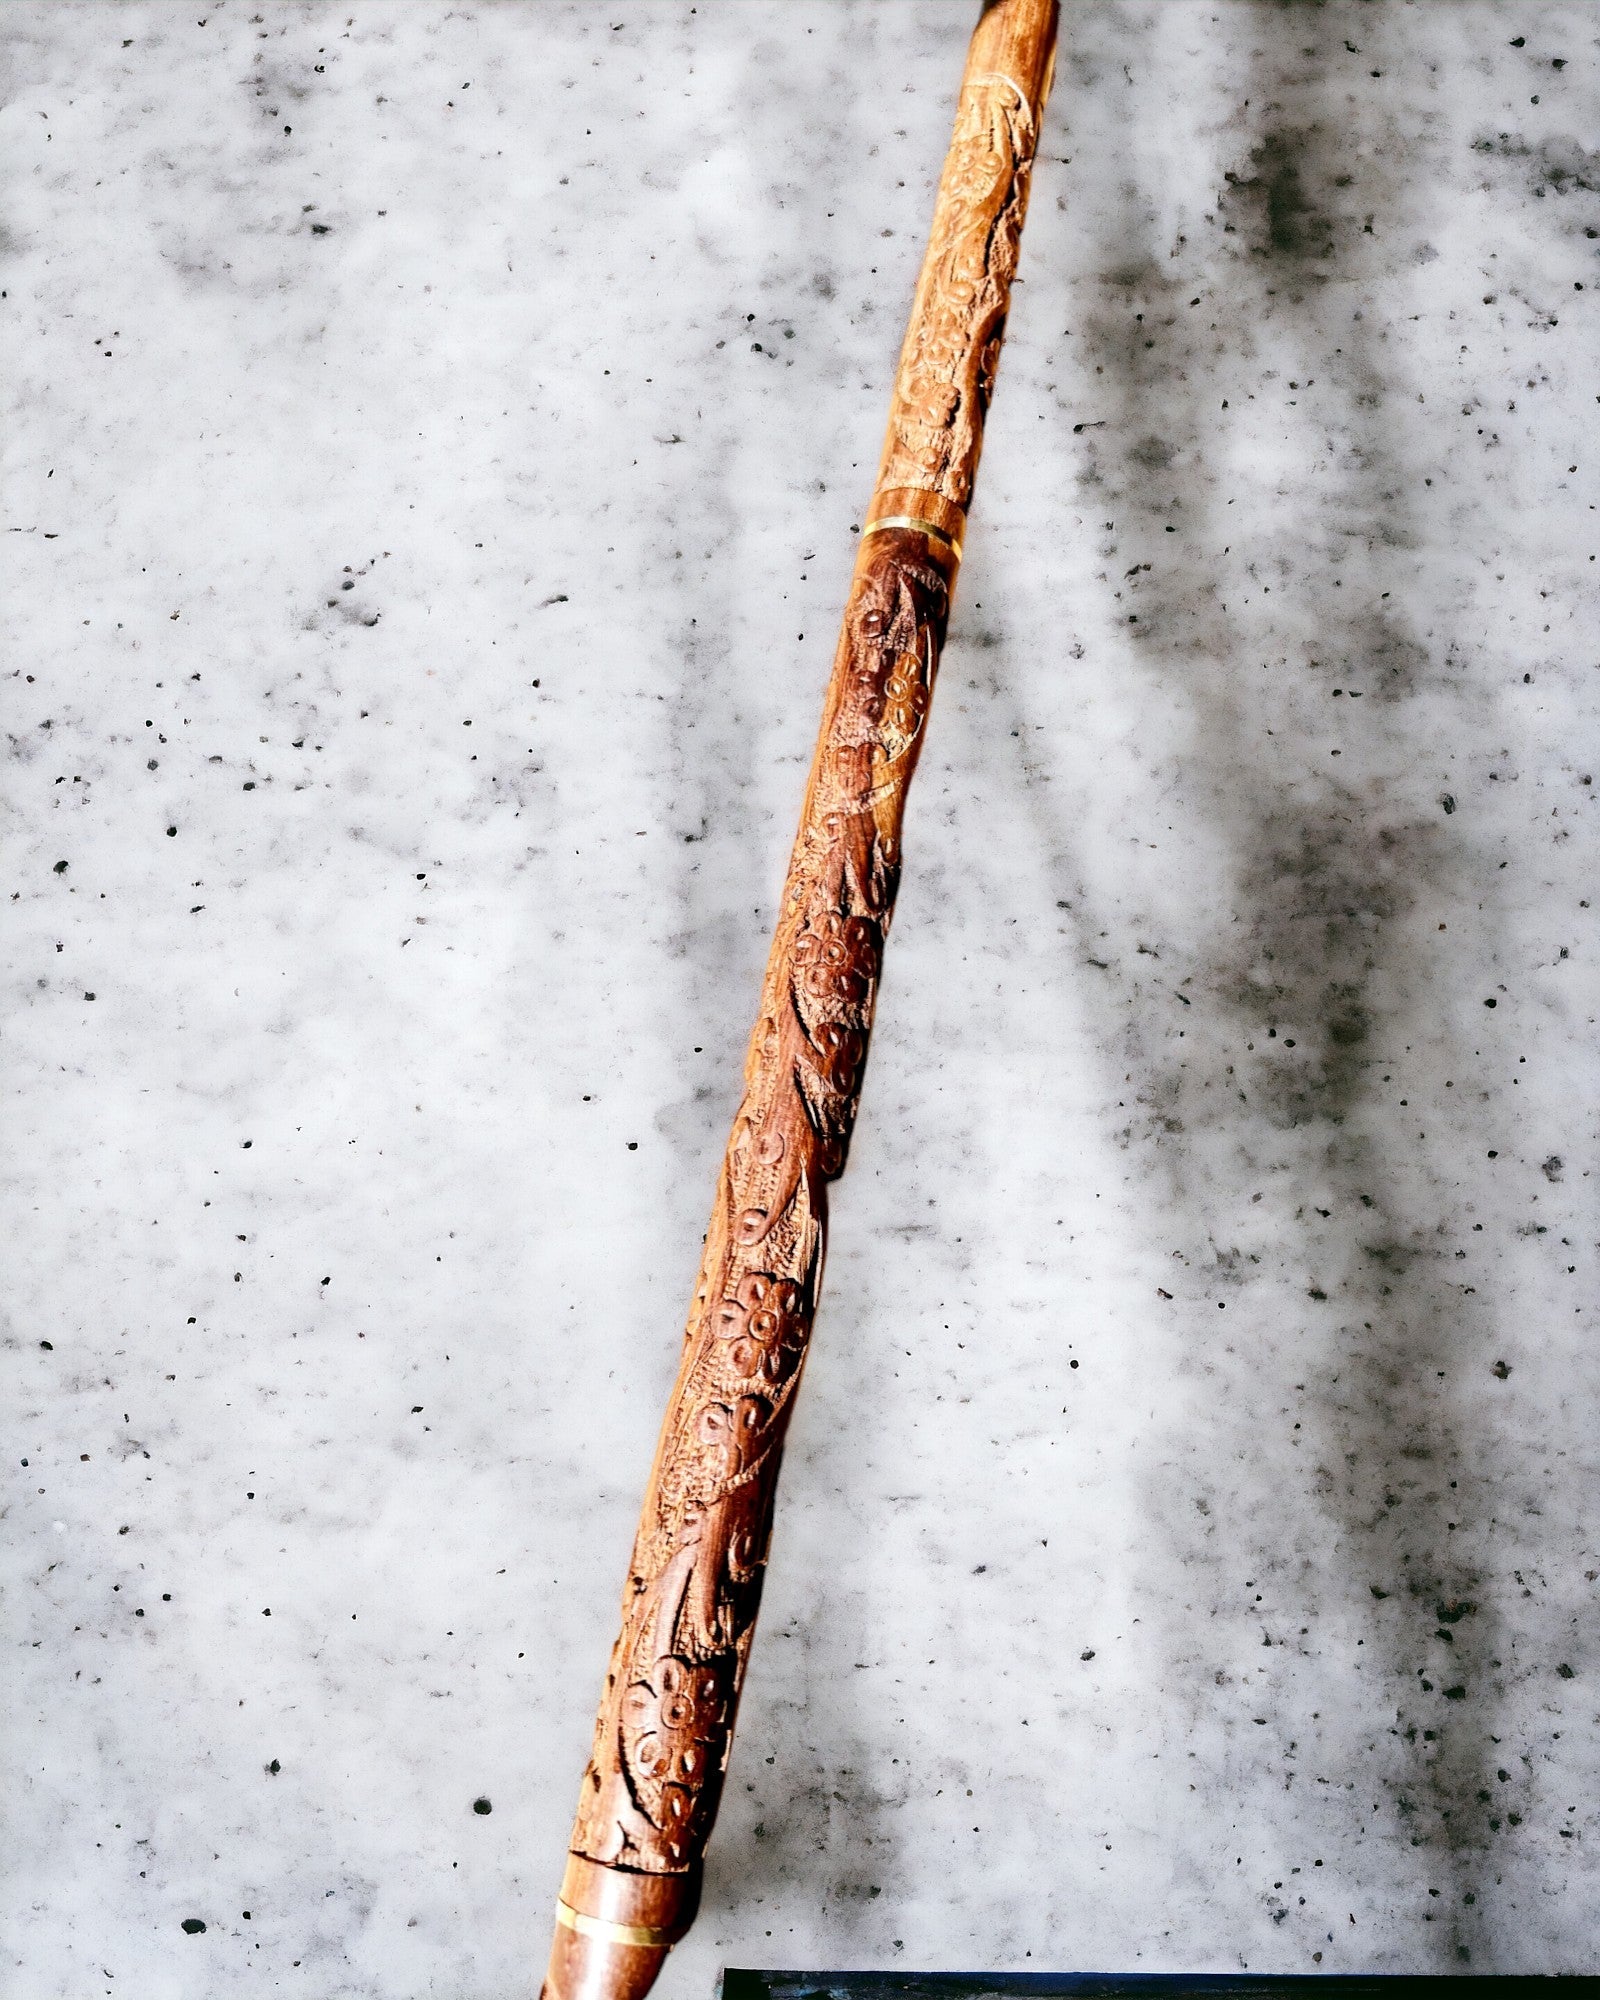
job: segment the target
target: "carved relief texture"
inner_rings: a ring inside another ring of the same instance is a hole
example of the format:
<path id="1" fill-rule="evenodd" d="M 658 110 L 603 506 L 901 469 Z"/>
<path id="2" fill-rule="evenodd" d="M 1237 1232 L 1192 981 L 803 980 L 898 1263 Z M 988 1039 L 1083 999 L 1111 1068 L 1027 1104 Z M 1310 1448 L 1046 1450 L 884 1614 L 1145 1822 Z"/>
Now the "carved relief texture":
<path id="1" fill-rule="evenodd" d="M 745 1089 L 723 1168 L 680 1365 L 650 1481 L 572 1844 L 586 1858 L 649 1872 L 683 1872 L 695 1862 L 714 1815 L 766 1558 L 778 1462 L 811 1326 L 823 1258 L 827 1182 L 841 1172 L 855 1112 L 883 946 L 897 885 L 903 800 L 916 760 L 948 611 L 948 578 L 917 535 L 890 531 L 867 541 L 857 569 L 745 1074 Z"/>
<path id="2" fill-rule="evenodd" d="M 843 1170 L 900 864 L 900 826 L 948 615 L 952 556 L 918 530 L 892 526 L 863 538 L 746 1070 L 745 1089 L 722 1171 L 683 1353 L 650 1478 L 571 1846 L 587 1860 L 653 1875 L 687 1874 L 697 1866 L 717 1805 L 768 1547 L 778 1464 L 815 1310 L 823 1256 L 827 1184 Z M 1017 83 L 979 64 L 966 82 L 902 360 L 878 490 L 920 488 L 964 508 L 968 503 L 1017 254 L 1035 135 L 1035 113 Z"/>
<path id="3" fill-rule="evenodd" d="M 1036 118 L 1018 85 L 1005 76 L 983 75 L 966 81 L 942 181 L 930 242 L 900 363 L 879 482 L 880 488 L 934 491 L 965 510 L 970 499 L 1018 255 L 1036 140 Z"/>

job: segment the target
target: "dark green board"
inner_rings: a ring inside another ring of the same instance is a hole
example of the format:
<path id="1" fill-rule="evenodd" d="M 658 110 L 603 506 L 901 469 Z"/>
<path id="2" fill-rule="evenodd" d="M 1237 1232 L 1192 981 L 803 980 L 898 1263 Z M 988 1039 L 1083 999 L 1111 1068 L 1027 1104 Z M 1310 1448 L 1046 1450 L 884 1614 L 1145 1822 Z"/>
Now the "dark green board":
<path id="1" fill-rule="evenodd" d="M 1184 2000 L 1272 2000 L 1272 1996 L 1316 1996 L 1316 2000 L 1429 2000 L 1436 1991 L 1443 2000 L 1469 2000 L 1478 1991 L 1506 1994 L 1507 1978 L 1475 1975 L 1275 1975 L 1249 1973 L 1192 1975 L 1007 1973 L 816 1972 L 727 1968 L 722 1975 L 721 2000 L 1119 2000 Z M 1600 1977 L 1581 1976 L 1560 1979 L 1566 1990 L 1588 1988 L 1600 1994 Z M 1527 1986 L 1547 1984 L 1529 1977 L 1516 1982 Z"/>

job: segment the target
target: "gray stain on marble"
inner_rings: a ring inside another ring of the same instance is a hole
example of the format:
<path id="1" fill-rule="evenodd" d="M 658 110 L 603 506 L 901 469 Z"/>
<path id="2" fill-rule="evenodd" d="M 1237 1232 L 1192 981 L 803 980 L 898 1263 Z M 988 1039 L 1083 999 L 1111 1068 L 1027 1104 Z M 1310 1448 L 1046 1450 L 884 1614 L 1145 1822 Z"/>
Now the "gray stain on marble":
<path id="1" fill-rule="evenodd" d="M 1353 298 L 1382 276 L 1357 233 L 1404 239 L 1427 222 L 1429 152 L 1333 77 L 1303 40 L 1335 35 L 1351 10 L 1262 9 L 1241 92 L 1252 105 L 1246 161 L 1216 192 L 1236 319 L 1229 335 L 1198 355 L 1183 318 L 1193 267 L 1169 279 L 1132 183 L 1108 233 L 1103 304 L 1088 317 L 1102 437 L 1077 446 L 1087 509 L 1144 525 L 1157 558 L 1123 570 L 1126 547 L 1107 546 L 1108 576 L 1122 580 L 1146 675 L 1171 680 L 1195 725 L 1172 785 L 1206 801 L 1233 877 L 1229 924 L 1167 971 L 1192 1007 L 1183 1059 L 1151 1019 L 1155 993 L 1127 967 L 1100 1005 L 1122 1023 L 1132 1089 L 1147 1111 L 1138 1137 L 1180 1238 L 1206 1240 L 1220 1204 L 1205 1180 L 1221 1149 L 1254 1175 L 1287 1172 L 1310 1284 L 1297 1368 L 1312 1391 L 1300 1408 L 1321 1459 L 1312 1487 L 1335 1528 L 1345 1574 L 1315 1578 L 1310 1550 L 1277 1615 L 1297 1599 L 1314 1649 L 1319 1615 L 1366 1598 L 1366 1733 L 1405 1747 L 1355 1788 L 1381 1790 L 1392 1834 L 1427 1853 L 1437 1929 L 1416 1965 L 1513 1969 L 1518 1942 L 1478 1921 L 1497 1846 L 1528 1805 L 1532 1715 L 1513 1697 L 1511 1579 L 1494 1513 L 1507 1494 L 1497 1474 L 1488 1354 L 1498 1336 L 1456 1263 L 1471 1237 L 1450 1192 L 1453 1157 L 1437 1144 L 1420 1169 L 1396 1074 L 1466 1090 L 1510 1045 L 1491 1017 L 1468 1041 L 1414 938 L 1434 912 L 1470 913 L 1485 849 L 1405 780 L 1436 753 L 1442 691 L 1473 719 L 1464 674 L 1481 663 L 1442 630 L 1428 644 L 1406 612 L 1336 586 L 1341 532 L 1377 557 L 1367 575 L 1401 584 L 1382 552 L 1416 549 L 1424 533 L 1405 502 L 1416 461 L 1381 404 L 1401 386 Z M 1263 670 L 1220 599 L 1215 553 L 1230 533 L 1207 452 L 1219 388 L 1250 380 L 1258 326 L 1299 357 L 1300 374 L 1335 374 L 1318 410 L 1351 466 L 1336 495 L 1337 523 L 1280 521 L 1248 574 L 1305 606 L 1311 635 Z M 1361 737 L 1356 776 L 1329 771 L 1300 690 L 1364 705 L 1341 734 Z M 1061 883 L 1077 921 L 1080 966 L 1122 913 L 1087 905 L 1076 874 Z M 1496 1156 L 1504 1115 L 1492 1108 L 1450 1135 Z M 1172 1496 L 1152 1496 L 1197 1568 L 1216 1557 L 1182 1527 Z M 1240 1252 L 1217 1248 L 1213 1284 L 1239 1306 Z M 1504 944 L 1481 915 L 1473 929 L 1486 989 Z M 1297 1551 L 1279 1546 L 1253 1566 L 1292 1576 Z M 1360 29 L 1376 53 L 1387 31 L 1367 12 Z M 1072 834 L 1051 824 L 1049 845 L 1070 855 Z M 1257 1060 L 1224 1064 L 1243 1042 Z"/>

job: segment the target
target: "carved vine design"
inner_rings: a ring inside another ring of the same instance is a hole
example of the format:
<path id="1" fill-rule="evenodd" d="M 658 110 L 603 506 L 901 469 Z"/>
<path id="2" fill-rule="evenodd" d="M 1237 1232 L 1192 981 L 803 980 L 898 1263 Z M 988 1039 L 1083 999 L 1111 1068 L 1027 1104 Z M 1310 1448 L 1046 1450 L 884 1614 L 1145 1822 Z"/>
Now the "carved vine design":
<path id="1" fill-rule="evenodd" d="M 1008 77 L 986 74 L 965 84 L 936 209 L 934 227 L 901 357 L 879 488 L 935 491 L 965 510 L 969 503 L 1018 255 L 1037 134 L 1036 118 L 1022 90 Z"/>
<path id="2" fill-rule="evenodd" d="M 677 1377 L 650 1481 L 571 1846 L 589 1859 L 652 1873 L 683 1873 L 694 1865 L 714 1817 L 767 1554 L 779 1457 L 812 1323 L 824 1248 L 826 1185 L 844 1167 L 900 863 L 900 825 L 948 614 L 948 579 L 913 533 L 873 535 L 858 565 L 745 1073 L 745 1088 L 725 1160 Z"/>
<path id="3" fill-rule="evenodd" d="M 863 543 L 745 1071 L 745 1090 L 726 1154 L 676 1380 L 651 1476 L 572 1841 L 573 1851 L 593 1861 L 654 1874 L 685 1874 L 696 1865 L 715 1814 L 767 1555 L 779 1458 L 812 1324 L 824 1249 L 827 1183 L 844 1168 L 900 863 L 900 826 L 948 615 L 949 579 L 922 535 L 889 529 Z M 878 490 L 926 490 L 964 509 L 969 500 L 1017 256 L 1037 129 L 1027 95 L 1007 76 L 982 72 L 966 82 L 899 371 Z"/>

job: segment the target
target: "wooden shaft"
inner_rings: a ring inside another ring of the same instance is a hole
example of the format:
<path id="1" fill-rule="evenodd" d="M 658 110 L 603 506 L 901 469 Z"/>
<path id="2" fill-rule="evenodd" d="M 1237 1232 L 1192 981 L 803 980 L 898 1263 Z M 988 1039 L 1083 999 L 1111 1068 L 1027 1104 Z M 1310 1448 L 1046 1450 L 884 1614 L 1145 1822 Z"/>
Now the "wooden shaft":
<path id="1" fill-rule="evenodd" d="M 973 37 L 927 251 L 900 360 L 879 477 L 867 515 L 745 1071 L 745 1088 L 723 1164 L 682 1354 L 649 1479 L 561 1892 L 543 2000 L 640 2000 L 696 1910 L 703 1851 L 715 1817 L 766 1561 L 781 1449 L 810 1334 L 823 1264 L 827 1185 L 844 1166 L 899 871 L 901 821 L 938 662 L 1017 257 L 1038 127 L 1052 67 L 1058 0 L 989 0 Z"/>

